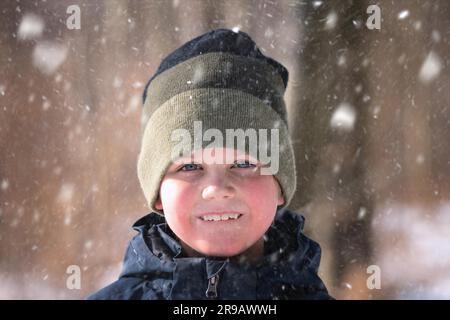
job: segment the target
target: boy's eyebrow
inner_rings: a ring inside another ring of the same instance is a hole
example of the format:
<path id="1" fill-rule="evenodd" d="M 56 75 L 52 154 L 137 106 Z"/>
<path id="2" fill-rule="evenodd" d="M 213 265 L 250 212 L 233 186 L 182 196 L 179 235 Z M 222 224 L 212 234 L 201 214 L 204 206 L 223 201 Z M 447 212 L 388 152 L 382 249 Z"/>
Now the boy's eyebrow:
<path id="1" fill-rule="evenodd" d="M 186 159 L 181 160 L 177 160 L 170 165 L 170 168 L 174 168 L 173 167 L 185 164 L 199 164 L 201 165 L 208 164 L 208 163 L 200 161 L 196 161 L 193 159 L 186 158 Z M 223 165 L 232 164 L 239 162 L 246 161 L 255 164 L 262 164 L 259 160 L 251 158 L 235 158 L 233 162 L 229 163 L 218 163 Z"/>
<path id="2" fill-rule="evenodd" d="M 176 165 L 194 163 L 198 164 L 202 164 L 206 163 L 203 160 L 203 156 L 198 157 L 198 156 L 191 154 L 189 157 L 188 155 L 180 157 L 175 160 L 173 160 L 171 166 Z M 239 153 L 235 153 L 235 154 L 231 156 L 233 161 L 234 162 L 230 162 L 230 164 L 234 163 L 237 161 L 247 161 L 258 164 L 261 163 L 258 159 L 248 154 Z M 223 155 L 219 156 L 219 159 L 224 159 L 225 161 L 229 158 L 227 153 L 226 155 Z M 223 163 L 221 164 L 225 164 L 227 163 Z"/>

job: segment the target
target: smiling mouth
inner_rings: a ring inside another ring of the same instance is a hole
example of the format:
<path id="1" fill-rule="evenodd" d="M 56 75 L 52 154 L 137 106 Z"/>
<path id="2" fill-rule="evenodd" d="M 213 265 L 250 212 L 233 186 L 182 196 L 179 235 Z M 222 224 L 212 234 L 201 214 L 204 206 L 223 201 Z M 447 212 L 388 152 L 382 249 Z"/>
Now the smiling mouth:
<path id="1" fill-rule="evenodd" d="M 228 213 L 226 214 L 206 214 L 198 218 L 200 219 L 200 220 L 208 222 L 213 222 L 228 221 L 232 221 L 237 220 L 241 218 L 243 214 L 237 213 Z"/>

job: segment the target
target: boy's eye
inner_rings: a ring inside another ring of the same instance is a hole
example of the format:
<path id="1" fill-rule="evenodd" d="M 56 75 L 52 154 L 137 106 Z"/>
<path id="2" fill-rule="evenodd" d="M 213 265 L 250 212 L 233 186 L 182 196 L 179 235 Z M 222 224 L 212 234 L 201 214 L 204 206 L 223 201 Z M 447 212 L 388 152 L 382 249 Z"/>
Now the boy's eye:
<path id="1" fill-rule="evenodd" d="M 234 166 L 237 168 L 253 168 L 257 165 L 250 163 L 250 162 L 246 160 L 244 161 L 239 161 L 239 160 L 234 162 Z"/>
<path id="2" fill-rule="evenodd" d="M 178 171 L 194 171 L 200 169 L 201 169 L 200 165 L 191 163 L 192 164 L 186 164 L 181 167 Z"/>

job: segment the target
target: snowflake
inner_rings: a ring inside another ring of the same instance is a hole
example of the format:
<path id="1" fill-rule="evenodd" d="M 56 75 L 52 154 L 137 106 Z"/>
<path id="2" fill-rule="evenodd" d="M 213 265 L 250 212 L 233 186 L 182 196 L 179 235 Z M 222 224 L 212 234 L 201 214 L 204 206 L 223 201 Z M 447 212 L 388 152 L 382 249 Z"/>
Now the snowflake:
<path id="1" fill-rule="evenodd" d="M 39 38 L 42 34 L 44 29 L 44 22 L 41 17 L 34 14 L 26 14 L 22 19 L 18 31 L 18 38 L 21 40 L 27 40 Z"/>

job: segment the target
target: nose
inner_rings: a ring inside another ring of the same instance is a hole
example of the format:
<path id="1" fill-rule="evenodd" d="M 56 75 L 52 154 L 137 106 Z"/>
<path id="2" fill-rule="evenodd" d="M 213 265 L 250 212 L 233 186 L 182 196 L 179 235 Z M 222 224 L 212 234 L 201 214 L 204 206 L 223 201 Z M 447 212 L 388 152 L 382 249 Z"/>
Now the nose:
<path id="1" fill-rule="evenodd" d="M 208 180 L 204 187 L 202 191 L 202 195 L 203 199 L 207 200 L 211 200 L 213 199 L 217 200 L 222 199 L 230 199 L 234 197 L 236 192 L 234 187 L 230 184 L 228 182 L 223 176 L 218 176 L 212 178 Z"/>

